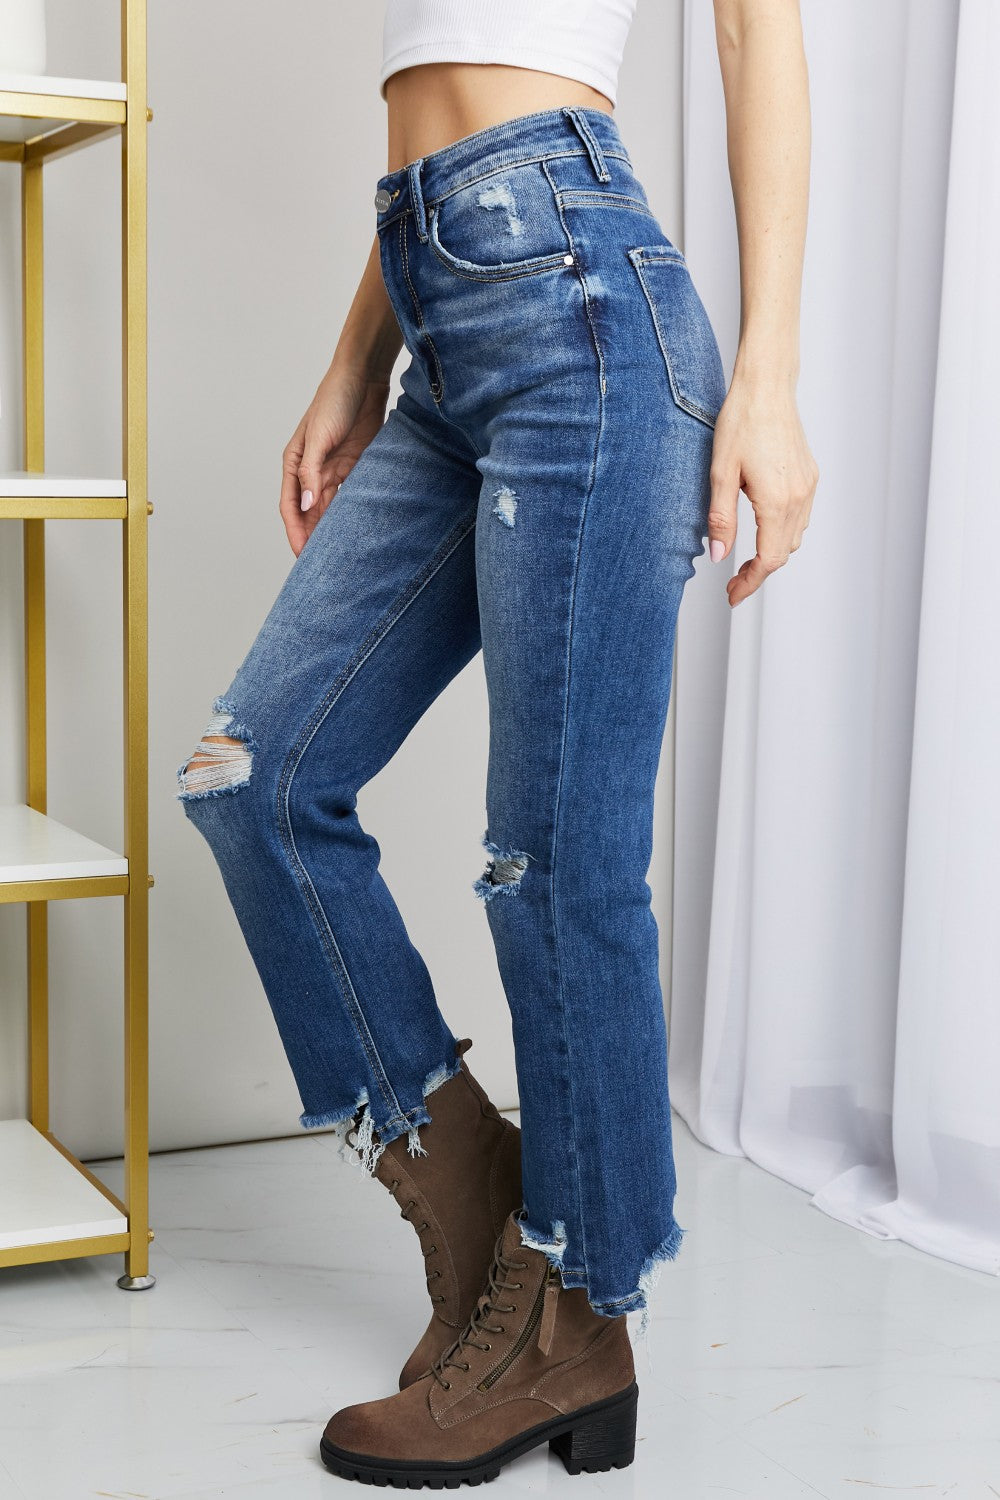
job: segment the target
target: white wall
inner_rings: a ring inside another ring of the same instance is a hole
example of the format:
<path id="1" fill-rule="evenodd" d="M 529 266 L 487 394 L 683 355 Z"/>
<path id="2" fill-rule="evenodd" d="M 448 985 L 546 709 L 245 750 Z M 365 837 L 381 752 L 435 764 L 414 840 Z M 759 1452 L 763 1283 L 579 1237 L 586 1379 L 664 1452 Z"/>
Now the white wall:
<path id="1" fill-rule="evenodd" d="M 300 1106 L 266 1001 L 208 847 L 174 800 L 176 767 L 199 739 L 212 697 L 228 683 L 293 561 L 277 512 L 280 453 L 327 365 L 372 239 L 374 182 L 385 169 L 385 107 L 375 88 L 383 7 L 307 0 L 273 9 L 225 0 L 149 0 L 149 174 L 150 628 L 151 1047 L 151 1130 L 154 1149 L 297 1132 Z M 509 1021 L 484 913 L 469 887 L 481 870 L 487 745 L 485 692 L 479 658 L 441 696 L 390 765 L 360 795 L 360 814 L 383 848 L 383 870 L 435 979 L 442 1008 L 455 1031 L 475 1038 L 470 1064 L 502 1108 L 516 1103 Z M 119 144 L 110 140 L 46 167 L 47 461 L 49 468 L 119 473 Z M 113 846 L 121 845 L 120 523 L 67 522 L 47 525 L 50 671 L 50 813 Z M 54 1127 L 85 1158 L 121 1149 L 121 901 L 61 901 L 51 905 Z M 680 2 L 639 6 L 621 75 L 620 128 L 668 234 L 680 240 Z M 0 801 L 20 800 L 23 790 L 20 523 L 0 523 Z M 0 163 L 0 467 L 20 467 L 18 170 Z M 49 0 L 49 72 L 118 77 L 118 0 Z M 0 907 L 0 1116 L 24 1112 L 24 907 Z M 665 946 L 670 848 L 668 750 L 661 775 L 657 851 L 651 876 Z M 409 849 L 420 845 L 425 879 L 408 881 Z"/>

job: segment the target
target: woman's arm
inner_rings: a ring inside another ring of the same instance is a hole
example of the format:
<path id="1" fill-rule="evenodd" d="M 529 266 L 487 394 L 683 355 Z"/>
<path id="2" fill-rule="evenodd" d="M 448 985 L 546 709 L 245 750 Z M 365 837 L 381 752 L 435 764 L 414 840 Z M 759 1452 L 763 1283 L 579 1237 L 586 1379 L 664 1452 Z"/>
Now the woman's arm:
<path id="1" fill-rule="evenodd" d="M 402 335 L 383 280 L 380 261 L 379 237 L 375 235 L 366 266 L 345 322 L 334 354 L 333 363 L 345 368 L 351 368 L 374 378 L 389 381 L 397 357 L 402 346 Z"/>
<path id="2" fill-rule="evenodd" d="M 279 509 L 293 553 L 298 555 L 327 506 L 366 446 L 384 422 L 392 370 L 402 344 L 402 335 L 384 285 L 376 237 L 329 367 L 296 430 L 283 451 Z"/>
<path id="3" fill-rule="evenodd" d="M 716 424 L 711 473 L 710 550 L 714 562 L 728 555 L 736 539 L 738 498 L 741 487 L 753 506 L 757 527 L 756 552 L 726 584 L 731 607 L 749 595 L 800 546 L 819 476 L 799 418 L 795 393 L 799 369 L 799 313 L 809 185 L 810 106 L 798 0 L 714 0 L 717 43 L 726 102 L 729 164 L 739 239 L 741 302 L 739 341 L 732 383 Z"/>

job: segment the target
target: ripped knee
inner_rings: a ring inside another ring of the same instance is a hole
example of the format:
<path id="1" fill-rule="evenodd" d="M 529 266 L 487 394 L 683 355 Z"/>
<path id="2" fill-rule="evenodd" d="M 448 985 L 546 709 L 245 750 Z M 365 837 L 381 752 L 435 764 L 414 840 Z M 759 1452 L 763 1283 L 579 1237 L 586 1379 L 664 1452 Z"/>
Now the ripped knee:
<path id="1" fill-rule="evenodd" d="M 193 755 L 179 767 L 177 774 L 179 789 L 177 798 L 184 800 L 236 791 L 247 784 L 251 778 L 255 745 L 249 731 L 235 722 L 235 711 L 223 699 L 215 699 L 212 716 Z"/>
<path id="2" fill-rule="evenodd" d="M 518 891 L 521 879 L 531 857 L 525 851 L 499 848 L 484 835 L 482 843 L 490 857 L 484 874 L 473 883 L 473 889 L 484 903 L 500 893 L 512 894 Z"/>

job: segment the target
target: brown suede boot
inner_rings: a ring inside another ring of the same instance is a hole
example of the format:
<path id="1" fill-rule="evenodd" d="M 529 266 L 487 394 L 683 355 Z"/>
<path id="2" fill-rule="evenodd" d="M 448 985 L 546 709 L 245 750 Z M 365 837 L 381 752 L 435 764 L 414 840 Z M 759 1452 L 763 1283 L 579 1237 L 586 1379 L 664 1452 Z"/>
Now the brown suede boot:
<path id="1" fill-rule="evenodd" d="M 498 1237 L 509 1214 L 522 1208 L 520 1131 L 515 1124 L 501 1116 L 466 1066 L 463 1055 L 473 1043 L 465 1038 L 457 1044 L 462 1070 L 432 1092 L 428 1100 L 431 1123 L 420 1127 L 420 1141 L 428 1155 L 409 1156 L 405 1134 L 386 1145 L 375 1166 L 375 1174 L 400 1204 L 401 1212 L 416 1228 L 428 1268 L 427 1284 L 434 1310 L 424 1333 L 399 1375 L 401 1390 L 428 1369 L 433 1359 L 450 1345 L 469 1321 L 484 1284 Z"/>
<path id="2" fill-rule="evenodd" d="M 625 1467 L 633 1461 L 638 1390 L 626 1317 L 608 1318 L 594 1312 L 583 1289 L 566 1289 L 542 1252 L 521 1245 L 519 1222 L 512 1212 L 499 1239 L 487 1286 L 466 1329 L 420 1378 L 396 1395 L 343 1408 L 330 1419 L 319 1447 L 324 1464 L 342 1477 L 397 1487 L 451 1487 L 494 1479 L 507 1462 L 541 1443 L 549 1443 L 570 1473 Z"/>

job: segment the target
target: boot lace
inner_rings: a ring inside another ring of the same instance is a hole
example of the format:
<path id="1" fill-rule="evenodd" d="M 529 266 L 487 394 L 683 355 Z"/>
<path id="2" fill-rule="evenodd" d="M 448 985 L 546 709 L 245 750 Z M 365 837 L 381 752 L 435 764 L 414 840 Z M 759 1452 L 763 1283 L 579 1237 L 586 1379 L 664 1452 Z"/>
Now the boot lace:
<path id="1" fill-rule="evenodd" d="M 445 1390 L 451 1389 L 451 1382 L 444 1373 L 450 1367 L 468 1372 L 471 1364 L 458 1358 L 468 1347 L 488 1351 L 493 1347 L 489 1342 L 479 1342 L 477 1335 L 487 1332 L 503 1334 L 506 1327 L 486 1321 L 495 1313 L 517 1313 L 516 1304 L 506 1304 L 497 1299 L 505 1292 L 523 1288 L 523 1282 L 507 1280 L 507 1273 L 527 1268 L 528 1263 L 507 1258 L 497 1248 L 489 1274 L 487 1290 L 481 1297 L 466 1327 L 455 1342 L 441 1353 L 433 1362 L 429 1371 Z"/>
<path id="2" fill-rule="evenodd" d="M 410 1217 L 410 1211 L 416 1204 L 416 1199 L 410 1198 L 400 1209 L 400 1216 L 412 1224 L 416 1228 L 425 1260 L 425 1264 L 429 1257 L 438 1251 L 436 1244 L 425 1247 L 421 1236 L 429 1227 L 429 1223 L 425 1220 L 418 1225 Z M 425 1275 L 428 1286 L 442 1275 L 441 1269 L 435 1269 Z M 395 1193 L 400 1184 L 399 1179 L 392 1179 L 389 1185 L 389 1191 L 399 1204 L 399 1200 Z M 432 1303 L 440 1303 L 447 1300 L 443 1294 L 430 1293 Z"/>

